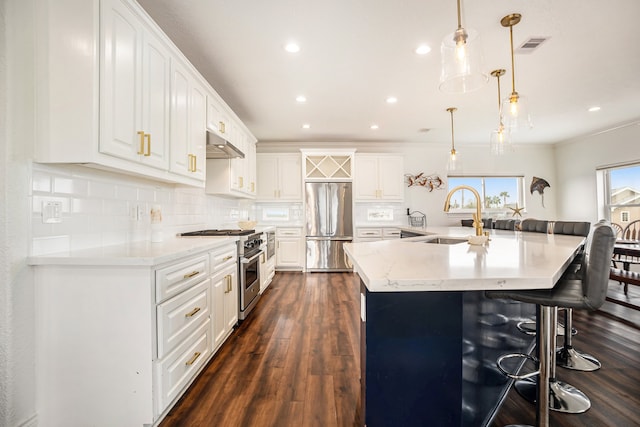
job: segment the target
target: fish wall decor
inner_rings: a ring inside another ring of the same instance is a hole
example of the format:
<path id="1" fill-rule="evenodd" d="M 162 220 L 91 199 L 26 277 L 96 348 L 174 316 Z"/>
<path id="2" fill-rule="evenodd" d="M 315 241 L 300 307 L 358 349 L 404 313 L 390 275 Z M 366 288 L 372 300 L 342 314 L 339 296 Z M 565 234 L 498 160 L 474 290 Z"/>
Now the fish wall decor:
<path id="1" fill-rule="evenodd" d="M 544 204 L 544 189 L 548 187 L 550 188 L 550 185 L 545 179 L 533 176 L 531 184 L 530 187 L 530 192 L 532 195 L 534 191 L 537 191 L 541 196 L 542 202 L 542 206 L 545 207 Z"/>
<path id="2" fill-rule="evenodd" d="M 435 175 L 426 175 L 422 172 L 417 175 L 405 174 L 406 181 L 408 187 L 419 186 L 427 188 L 430 192 L 436 189 L 444 189 L 445 182 L 439 176 Z"/>

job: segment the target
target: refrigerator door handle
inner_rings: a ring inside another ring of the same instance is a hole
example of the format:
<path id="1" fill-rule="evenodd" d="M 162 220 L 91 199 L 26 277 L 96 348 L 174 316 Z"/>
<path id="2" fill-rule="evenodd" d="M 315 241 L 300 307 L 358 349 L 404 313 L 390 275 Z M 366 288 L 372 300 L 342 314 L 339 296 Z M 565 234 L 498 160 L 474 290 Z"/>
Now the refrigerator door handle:
<path id="1" fill-rule="evenodd" d="M 326 199 L 326 203 L 327 215 L 326 214 L 327 222 L 327 233 L 329 236 L 333 235 L 332 225 L 331 208 L 330 188 L 329 184 L 325 184 Z"/>

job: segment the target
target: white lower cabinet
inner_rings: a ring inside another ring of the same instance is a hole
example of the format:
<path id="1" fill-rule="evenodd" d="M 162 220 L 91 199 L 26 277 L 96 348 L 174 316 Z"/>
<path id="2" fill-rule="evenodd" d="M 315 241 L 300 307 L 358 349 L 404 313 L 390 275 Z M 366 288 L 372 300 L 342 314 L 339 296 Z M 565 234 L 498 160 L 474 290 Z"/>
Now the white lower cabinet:
<path id="1" fill-rule="evenodd" d="M 276 269 L 289 270 L 300 270 L 304 268 L 305 260 L 304 255 L 305 243 L 301 227 L 288 227 L 284 228 L 278 227 L 276 230 Z"/>
<path id="2" fill-rule="evenodd" d="M 158 265 L 149 265 L 142 261 L 137 265 L 131 262 L 96 265 L 66 261 L 59 264 L 52 263 L 35 266 L 36 338 L 36 391 L 39 425 L 147 426 L 156 425 L 196 377 L 215 352 L 230 335 L 238 320 L 237 243 L 230 241 L 211 249 Z"/>
<path id="3" fill-rule="evenodd" d="M 270 257 L 272 258 L 267 258 L 266 251 L 261 255 L 260 272 L 260 293 L 264 292 L 271 283 L 275 274 L 275 256 Z"/>
<path id="4" fill-rule="evenodd" d="M 357 227 L 354 242 L 361 242 L 383 240 L 400 239 L 400 229 L 395 227 Z"/>
<path id="5" fill-rule="evenodd" d="M 238 299 L 237 265 L 234 261 L 234 264 L 222 270 L 212 278 L 212 323 L 213 337 L 212 346 L 214 352 L 221 346 L 231 333 L 238 320 L 238 308 L 239 304 Z"/>

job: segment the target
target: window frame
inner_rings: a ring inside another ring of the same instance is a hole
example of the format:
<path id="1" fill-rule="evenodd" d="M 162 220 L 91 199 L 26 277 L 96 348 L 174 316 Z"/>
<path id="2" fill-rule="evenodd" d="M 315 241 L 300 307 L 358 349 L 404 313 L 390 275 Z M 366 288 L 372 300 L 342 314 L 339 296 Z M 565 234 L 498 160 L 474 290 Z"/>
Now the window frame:
<path id="1" fill-rule="evenodd" d="M 450 192 L 453 187 L 450 184 L 451 178 L 458 179 L 471 179 L 476 180 L 480 179 L 480 185 L 481 189 L 478 192 L 481 198 L 482 206 L 481 210 L 483 214 L 490 215 L 501 215 L 514 212 L 508 208 L 510 207 L 490 208 L 485 207 L 486 192 L 486 184 L 485 180 L 498 178 L 501 179 L 507 179 L 511 178 L 516 180 L 517 195 L 515 197 L 517 206 L 522 209 L 522 213 L 526 213 L 525 190 L 524 175 L 511 174 L 505 175 L 486 174 L 460 175 L 456 175 L 452 174 L 447 176 L 447 191 Z M 455 208 L 451 207 L 447 215 L 454 217 L 459 216 L 467 216 L 476 212 L 476 208 Z"/>
<path id="2" fill-rule="evenodd" d="M 625 208 L 640 208 L 640 198 L 638 203 L 612 203 L 611 200 L 612 187 L 611 182 L 611 171 L 630 168 L 640 168 L 640 160 L 627 163 L 607 166 L 597 168 L 597 173 L 601 175 L 600 179 L 603 185 L 603 194 L 599 201 L 599 204 L 603 209 L 604 218 L 611 222 L 615 223 L 619 219 L 622 226 L 631 221 L 631 212 L 628 210 L 620 211 L 620 218 L 613 218 L 614 209 Z M 622 221 L 622 216 L 623 212 L 627 214 L 628 218 L 626 222 Z M 638 173 L 640 174 L 640 169 Z"/>

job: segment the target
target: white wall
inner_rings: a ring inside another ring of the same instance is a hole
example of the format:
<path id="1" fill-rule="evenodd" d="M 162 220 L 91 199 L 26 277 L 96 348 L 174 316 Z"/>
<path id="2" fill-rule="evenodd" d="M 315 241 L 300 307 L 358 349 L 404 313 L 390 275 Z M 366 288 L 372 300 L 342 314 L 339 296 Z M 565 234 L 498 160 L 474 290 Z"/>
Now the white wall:
<path id="1" fill-rule="evenodd" d="M 0 270 L 0 426 L 24 426 L 35 425 L 35 404 L 33 278 L 26 261 L 30 233 L 29 208 L 27 196 L 29 192 L 29 161 L 34 133 L 33 118 L 33 51 L 32 20 L 33 3 L 28 0 L 5 0 L 0 3 L 1 30 L 0 65 L 0 127 L 2 134 L 0 162 L 0 195 L 3 201 L 0 216 L 1 237 L 0 244 L 0 259 L 2 263 Z"/>
<path id="2" fill-rule="evenodd" d="M 588 136 L 573 139 L 556 145 L 555 149 L 556 167 L 556 176 L 560 186 L 557 194 L 558 212 L 558 219 L 571 219 L 595 222 L 602 218 L 597 209 L 596 178 L 596 168 L 630 162 L 640 162 L 640 122 L 636 122 Z"/>
<path id="3" fill-rule="evenodd" d="M 553 147 L 548 145 L 516 146 L 513 152 L 500 157 L 491 156 L 488 145 L 457 146 L 463 165 L 463 174 L 525 175 L 525 196 L 526 212 L 523 217 L 550 219 L 556 219 L 556 206 L 555 195 L 557 191 Z M 401 153 L 404 157 L 404 165 L 405 173 L 416 174 L 423 172 L 430 175 L 435 174 L 446 180 L 446 166 L 449 149 L 448 141 L 441 144 L 392 144 L 370 143 L 302 143 L 298 144 L 258 143 L 258 152 L 300 152 L 300 148 L 355 148 L 357 153 Z M 447 192 L 446 186 L 441 190 L 429 191 L 422 187 L 405 187 L 405 202 L 401 204 L 390 204 L 371 203 L 372 207 L 393 207 L 395 212 L 402 212 L 402 217 L 397 220 L 405 225 L 407 221 L 405 214 L 407 207 L 412 211 L 420 211 L 426 214 L 428 225 L 440 226 L 447 225 L 459 225 L 460 215 L 448 214 L 442 211 Z M 544 208 L 539 193 L 529 194 L 529 186 L 533 176 L 543 177 L 552 186 L 544 191 Z M 356 203 L 356 210 L 365 208 L 368 204 Z M 356 219 L 363 216 L 361 212 L 355 212 Z"/>

